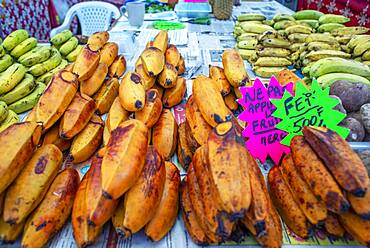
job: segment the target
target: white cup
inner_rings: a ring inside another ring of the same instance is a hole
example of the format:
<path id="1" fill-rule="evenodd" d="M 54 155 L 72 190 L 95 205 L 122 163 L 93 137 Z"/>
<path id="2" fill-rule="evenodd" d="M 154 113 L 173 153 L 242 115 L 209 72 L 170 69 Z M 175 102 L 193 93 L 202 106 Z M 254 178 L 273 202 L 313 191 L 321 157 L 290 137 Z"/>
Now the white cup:
<path id="1" fill-rule="evenodd" d="M 143 2 L 129 2 L 125 5 L 127 6 L 122 6 L 121 9 L 123 13 L 123 15 L 127 17 L 129 22 L 131 26 L 141 26 L 143 23 L 145 11 L 145 3 Z M 126 14 L 125 12 L 127 12 L 127 16 Z"/>

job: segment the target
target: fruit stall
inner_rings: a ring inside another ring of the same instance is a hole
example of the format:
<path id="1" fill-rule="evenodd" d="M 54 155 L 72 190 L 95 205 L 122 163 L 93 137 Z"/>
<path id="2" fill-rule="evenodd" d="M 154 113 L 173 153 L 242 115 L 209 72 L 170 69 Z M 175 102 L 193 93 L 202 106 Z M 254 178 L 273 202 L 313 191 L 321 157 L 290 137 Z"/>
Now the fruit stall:
<path id="1" fill-rule="evenodd" d="M 40 42 L 22 28 L 1 39 L 0 52 L 0 197 L 0 247 L 156 247 L 160 248 L 217 246 L 224 247 L 366 247 L 370 244 L 370 29 L 363 26 L 345 26 L 349 19 L 343 15 L 326 14 L 313 10 L 292 11 L 275 1 L 263 2 L 244 2 L 232 9 L 231 17 L 220 21 L 213 16 L 193 18 L 184 17 L 179 6 L 158 14 L 158 5 L 148 8 L 142 26 L 131 26 L 125 15 L 116 20 L 110 30 L 97 32 L 82 39 L 67 29 L 51 37 L 48 43 Z"/>

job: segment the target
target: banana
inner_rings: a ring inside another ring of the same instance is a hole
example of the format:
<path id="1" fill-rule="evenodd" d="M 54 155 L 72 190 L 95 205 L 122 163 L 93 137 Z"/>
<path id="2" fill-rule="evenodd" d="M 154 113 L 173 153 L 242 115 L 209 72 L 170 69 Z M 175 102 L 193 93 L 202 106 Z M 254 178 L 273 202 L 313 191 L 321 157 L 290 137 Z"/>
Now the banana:
<path id="1" fill-rule="evenodd" d="M 73 69 L 74 63 L 71 63 L 67 65 L 64 67 L 64 70 L 71 72 L 73 71 Z"/>
<path id="2" fill-rule="evenodd" d="M 24 230 L 22 241 L 22 247 L 43 247 L 63 226 L 67 220 L 71 212 L 74 199 L 78 189 L 79 179 L 79 174 L 74 168 L 67 168 L 58 174 L 51 185 L 46 194 L 45 197 L 27 221 Z"/>
<path id="3" fill-rule="evenodd" d="M 63 155 L 59 148 L 52 144 L 48 144 L 38 149 L 27 163 L 24 168 L 13 183 L 7 190 L 5 198 L 3 215 L 4 221 L 10 224 L 21 224 L 31 212 L 36 208 L 43 198 L 61 166 L 63 158 Z"/>
<path id="4" fill-rule="evenodd" d="M 245 49 L 237 49 L 239 53 L 243 60 L 248 60 L 250 57 L 255 56 L 256 53 L 254 49 L 253 50 Z"/>
<path id="5" fill-rule="evenodd" d="M 350 193 L 347 194 L 347 197 L 354 211 L 358 215 L 363 219 L 368 220 L 370 220 L 370 190 L 369 185 L 366 192 L 366 194 L 362 197 L 357 197 Z"/>
<path id="6" fill-rule="evenodd" d="M 353 237 L 360 242 L 361 245 L 365 246 L 369 246 L 370 242 L 370 221 L 368 220 L 364 220 L 362 219 L 351 211 L 339 215 L 339 219 L 345 230 Z"/>
<path id="7" fill-rule="evenodd" d="M 27 31 L 23 29 L 19 29 L 15 31 L 14 31 L 5 38 L 2 44 L 2 45 L 7 51 L 11 51 L 12 50 L 18 45 L 29 37 L 29 35 Z"/>
<path id="8" fill-rule="evenodd" d="M 345 45 L 351 40 L 352 36 L 353 35 L 346 35 L 342 36 L 336 36 L 336 38 L 341 45 Z"/>
<path id="9" fill-rule="evenodd" d="M 370 86 L 370 82 L 367 78 L 360 76 L 352 74 L 346 73 L 328 73 L 317 78 L 317 82 L 321 85 L 322 88 L 324 88 L 328 87 L 336 81 L 341 80 L 346 80 L 352 82 L 360 83 L 365 84 Z"/>
<path id="10" fill-rule="evenodd" d="M 178 65 L 177 64 L 176 68 L 178 72 L 178 75 L 181 75 L 185 73 L 186 69 L 185 65 L 185 61 L 183 57 L 180 54 L 180 59 Z"/>
<path id="11" fill-rule="evenodd" d="M 370 49 L 368 50 L 367 51 L 363 53 L 362 58 L 362 60 L 367 61 L 369 61 L 370 59 Z"/>
<path id="12" fill-rule="evenodd" d="M 308 34 L 312 33 L 312 28 L 302 25 L 292 25 L 294 26 L 290 26 L 285 29 L 285 32 L 289 35 L 296 33 Z"/>
<path id="13" fill-rule="evenodd" d="M 267 39 L 262 41 L 262 45 L 265 47 L 284 48 L 289 48 L 290 44 L 290 42 L 286 40 L 281 39 L 271 38 L 272 39 Z"/>
<path id="14" fill-rule="evenodd" d="M 158 76 L 157 81 L 159 84 L 160 85 L 165 88 L 171 88 L 175 86 L 176 85 L 178 73 L 175 66 L 171 65 L 172 64 L 165 63 L 162 72 L 160 72 Z"/>
<path id="15" fill-rule="evenodd" d="M 296 202 L 292 200 L 293 196 L 292 192 L 290 191 L 289 186 L 285 183 L 281 173 L 278 167 L 274 166 L 275 167 L 271 168 L 268 174 L 268 184 L 270 192 L 270 196 L 272 200 L 280 215 L 289 228 L 297 235 L 302 238 L 307 238 L 310 234 L 311 225 L 302 211 Z"/>
<path id="16" fill-rule="evenodd" d="M 370 42 L 365 42 L 361 43 L 354 47 L 353 51 L 353 55 L 354 57 L 359 56 L 360 56 L 365 52 L 369 50 L 370 50 Z"/>
<path id="17" fill-rule="evenodd" d="M 21 123 L 12 125 L 5 130 L 0 133 L 0 144 L 3 148 L 2 149 L 3 151 L 0 156 L 2 162 L 0 168 L 0 175 L 2 179 L 0 183 L 0 192 L 3 192 L 12 182 L 24 167 L 27 161 L 31 158 L 32 154 L 39 142 L 41 134 L 41 125 L 35 122 L 25 122 Z"/>
<path id="18" fill-rule="evenodd" d="M 95 48 L 91 48 L 89 45 L 85 45 L 77 57 L 73 67 L 73 73 L 77 74 L 80 81 L 86 80 L 92 76 L 98 65 L 101 56 L 100 55 L 99 50 L 91 50 Z"/>
<path id="19" fill-rule="evenodd" d="M 309 34 L 305 41 L 306 43 L 317 42 L 324 42 L 330 44 L 335 44 L 339 45 L 338 41 L 331 35 L 327 34 L 319 33 L 311 33 L 313 34 Z"/>
<path id="20" fill-rule="evenodd" d="M 154 76 L 149 76 L 145 70 L 143 64 L 142 64 L 135 66 L 135 72 L 141 76 L 144 86 L 145 90 L 147 90 L 153 87 L 156 81 L 156 77 Z"/>
<path id="21" fill-rule="evenodd" d="M 188 142 L 189 144 L 194 143 L 196 144 L 192 146 L 195 147 L 195 149 L 191 149 L 194 151 L 198 145 L 205 145 L 208 139 L 209 134 L 212 129 L 210 125 L 207 122 L 202 115 L 198 105 L 197 104 L 194 99 L 193 95 L 191 95 L 188 99 L 185 109 L 186 115 L 185 113 L 187 123 L 189 128 L 189 131 L 194 138 L 196 142 Z"/>
<path id="22" fill-rule="evenodd" d="M 368 33 L 370 29 L 366 27 L 356 26 L 352 26 L 354 27 L 343 27 L 336 29 L 331 32 L 331 34 L 336 36 L 351 35 L 359 35 Z"/>
<path id="23" fill-rule="evenodd" d="M 61 63 L 62 59 L 61 55 L 56 48 L 52 48 L 51 53 L 51 55 L 49 59 L 39 64 L 37 64 L 29 68 L 28 71 L 30 73 L 34 76 L 36 76 L 36 77 L 46 73 L 51 70 L 58 66 Z"/>
<path id="24" fill-rule="evenodd" d="M 109 78 L 105 80 L 103 84 L 98 91 L 93 95 L 93 99 L 95 100 L 97 108 L 97 113 L 101 115 L 108 112 L 115 98 L 118 96 L 119 92 L 119 86 L 120 86 L 117 78 Z"/>
<path id="25" fill-rule="evenodd" d="M 244 64 L 244 63 L 240 55 L 236 50 L 232 49 L 226 49 L 223 54 L 222 57 L 222 63 L 224 68 L 224 72 L 227 79 L 232 86 L 235 87 L 243 86 L 250 83 L 249 80 Z"/>
<path id="26" fill-rule="evenodd" d="M 158 241 L 162 239 L 170 230 L 175 223 L 178 211 L 179 203 L 178 204 L 180 181 L 180 173 L 176 166 L 172 163 L 166 161 L 164 164 L 166 175 L 164 187 L 162 197 L 158 207 L 155 212 L 154 216 L 148 223 L 145 228 L 145 233 L 148 238 L 153 241 Z"/>
<path id="27" fill-rule="evenodd" d="M 262 48 L 256 50 L 257 54 L 259 57 L 280 57 L 284 58 L 289 56 L 290 55 L 290 51 L 287 49 L 281 48 L 277 48 L 266 47 Z"/>
<path id="28" fill-rule="evenodd" d="M 260 14 L 242 14 L 237 17 L 237 20 L 241 22 L 246 21 L 261 21 L 266 20 L 266 17 L 264 15 Z"/>
<path id="29" fill-rule="evenodd" d="M 49 129 L 63 114 L 73 99 L 77 91 L 78 87 L 77 75 L 67 71 L 62 70 L 54 76 L 45 90 L 43 95 L 40 97 L 39 101 L 36 106 L 36 121 L 42 122 L 43 126 L 45 130 Z"/>
<path id="30" fill-rule="evenodd" d="M 336 23 L 329 23 L 325 24 L 321 24 L 317 29 L 318 32 L 323 33 L 328 32 L 330 33 L 337 29 L 344 27 L 346 27 L 342 24 Z"/>
<path id="31" fill-rule="evenodd" d="M 226 77 L 225 72 L 224 74 L 224 69 L 218 66 L 215 66 L 209 65 L 209 77 L 215 81 L 215 82 L 221 86 L 221 95 L 224 96 L 225 96 L 230 93 L 231 89 L 231 86 Z"/>
<path id="32" fill-rule="evenodd" d="M 170 44 L 167 49 L 165 53 L 165 59 L 166 63 L 172 64 L 173 66 L 177 66 L 179 62 L 181 54 L 180 53 L 175 45 L 171 44 Z"/>
<path id="33" fill-rule="evenodd" d="M 240 41 L 237 43 L 237 47 L 241 49 L 255 49 L 257 45 L 257 39 L 247 39 L 249 40 L 244 40 Z"/>
<path id="34" fill-rule="evenodd" d="M 25 66 L 30 67 L 48 60 L 51 55 L 52 51 L 51 47 L 47 46 L 40 46 L 42 47 L 37 47 L 26 53 L 18 58 L 18 62 Z"/>
<path id="35" fill-rule="evenodd" d="M 272 67 L 276 66 L 280 67 L 287 66 L 292 64 L 289 60 L 285 58 L 273 57 L 261 57 L 253 64 L 256 66 L 262 66 Z"/>
<path id="36" fill-rule="evenodd" d="M 284 20 L 276 22 L 275 22 L 273 26 L 275 30 L 285 30 L 287 27 L 292 26 L 297 24 L 297 22 L 289 20 Z"/>
<path id="37" fill-rule="evenodd" d="M 348 202 L 343 195 L 341 190 L 335 180 L 326 168 L 323 163 L 309 145 L 303 136 L 295 136 L 291 141 L 292 157 L 295 165 L 300 174 L 309 186 L 317 198 L 321 200 L 325 203 L 328 210 L 335 213 L 341 213 L 348 210 L 349 206 Z"/>
<path id="38" fill-rule="evenodd" d="M 7 118 L 8 114 L 8 108 L 7 104 L 3 101 L 0 100 L 0 123 L 1 123 Z"/>
<path id="39" fill-rule="evenodd" d="M 159 95 L 158 91 L 155 89 L 150 89 L 146 91 L 146 93 L 145 104 L 142 110 L 135 112 L 135 119 L 142 121 L 148 128 L 152 128 L 157 122 L 161 115 L 163 106 L 162 103 L 161 98 Z"/>
<path id="40" fill-rule="evenodd" d="M 370 61 L 362 61 L 362 63 L 370 67 Z"/>
<path id="41" fill-rule="evenodd" d="M 122 221 L 117 221 L 115 226 L 116 230 L 121 237 L 126 238 L 142 229 L 154 216 L 159 206 L 162 197 L 166 179 L 166 171 L 164 162 L 159 154 L 154 147 L 149 147 L 145 158 L 145 162 L 141 173 L 135 184 L 129 189 L 125 195 L 123 204 L 124 206 L 124 215 Z M 139 207 L 142 211 L 138 211 Z"/>
<path id="42" fill-rule="evenodd" d="M 163 110 L 157 122 L 153 127 L 153 138 L 152 136 L 153 145 L 161 156 L 166 160 L 168 160 L 171 158 L 175 151 L 177 143 L 177 124 L 175 119 L 173 115 L 169 109 L 163 109 Z"/>
<path id="43" fill-rule="evenodd" d="M 56 35 L 52 37 L 51 37 L 50 41 L 53 45 L 58 46 L 59 46 L 68 41 L 73 35 L 71 31 L 67 29 L 68 30 L 64 30 Z"/>
<path id="44" fill-rule="evenodd" d="M 235 95 L 234 92 L 231 92 L 230 94 L 224 97 L 223 96 L 226 106 L 232 111 L 233 111 L 237 110 L 239 105 L 238 104 L 236 101 L 237 100 Z"/>
<path id="45" fill-rule="evenodd" d="M 183 77 L 179 76 L 177 79 L 176 85 L 172 88 L 166 89 L 163 96 L 163 106 L 167 108 L 170 108 L 174 106 L 179 104 L 182 101 L 186 91 L 186 81 Z"/>
<path id="46" fill-rule="evenodd" d="M 69 54 L 71 52 L 77 47 L 78 43 L 78 39 L 76 37 L 72 37 L 62 45 L 60 46 L 59 51 L 61 55 L 65 56 Z"/>
<path id="47" fill-rule="evenodd" d="M 62 59 L 59 65 L 53 69 L 44 74 L 40 76 L 36 79 L 37 82 L 41 82 L 47 85 L 53 76 L 55 74 L 66 67 L 68 64 L 68 62 L 66 60 Z"/>
<path id="48" fill-rule="evenodd" d="M 108 129 L 110 132 L 120 125 L 122 122 L 128 120 L 129 118 L 130 113 L 123 108 L 120 102 L 120 101 L 119 97 L 116 97 L 111 106 L 106 120 L 106 125 L 108 128 Z"/>
<path id="49" fill-rule="evenodd" d="M 370 42 L 370 35 L 356 35 L 348 42 L 347 46 L 351 49 L 355 48 L 358 45 L 362 43 Z"/>
<path id="50" fill-rule="evenodd" d="M 14 88 L 23 78 L 26 72 L 26 68 L 23 65 L 16 63 L 12 65 L 2 73 L 1 72 L 0 79 L 0 94 L 3 94 L 8 92 Z"/>
<path id="51" fill-rule="evenodd" d="M 83 50 L 84 46 L 80 45 L 76 45 L 78 46 L 71 52 L 66 56 L 66 58 L 68 61 L 69 62 L 75 62 L 78 56 L 81 52 Z"/>
<path id="52" fill-rule="evenodd" d="M 95 46 L 99 49 L 101 48 L 108 42 L 109 38 L 109 33 L 106 31 L 102 31 L 104 32 L 96 32 L 90 36 L 87 42 L 87 44 L 94 46 Z"/>
<path id="53" fill-rule="evenodd" d="M 308 34 L 302 33 L 293 33 L 288 36 L 289 41 L 293 43 L 304 43 L 306 39 L 308 36 Z"/>
<path id="54" fill-rule="evenodd" d="M 43 93 L 46 87 L 43 83 L 38 82 L 37 81 L 36 86 L 32 92 L 26 96 L 21 99 L 16 101 L 8 106 L 10 110 L 12 110 L 16 113 L 22 113 L 31 109 L 36 105 L 39 99 Z"/>
<path id="55" fill-rule="evenodd" d="M 335 50 L 340 51 L 341 49 L 341 47 L 339 46 L 333 45 L 323 42 L 310 42 L 312 43 L 308 43 L 307 50 L 310 51 L 328 50 Z"/>
<path id="56" fill-rule="evenodd" d="M 123 194 L 135 183 L 139 176 L 144 164 L 145 155 L 147 150 L 148 138 L 148 128 L 140 121 L 132 119 L 121 123 L 117 128 L 112 131 L 102 162 L 102 186 L 103 194 L 108 198 L 118 199 Z"/>
<path id="57" fill-rule="evenodd" d="M 292 43 L 294 44 L 290 45 L 289 50 L 292 52 L 298 52 L 304 49 L 306 49 L 307 45 L 307 43 Z M 270 55 L 266 56 L 268 57 L 272 56 Z M 289 56 L 285 56 L 286 59 Z M 282 48 L 276 48 L 279 49 L 284 49 Z M 306 51 L 302 52 L 303 53 Z M 293 57 L 292 55 L 291 58 Z M 270 49 L 272 49 L 271 47 Z M 286 48 L 285 50 L 287 50 Z M 294 62 L 294 59 L 293 60 Z"/>
<path id="58" fill-rule="evenodd" d="M 13 64 L 13 60 L 11 56 L 7 54 L 6 54 L 0 58 L 0 72 L 2 72 L 6 70 Z"/>
<path id="59" fill-rule="evenodd" d="M 23 41 L 18 45 L 11 51 L 10 55 L 16 58 L 18 58 L 24 54 L 31 50 L 37 46 L 37 39 L 33 37 L 32 37 Z"/>
<path id="60" fill-rule="evenodd" d="M 0 96 L 0 101 L 4 101 L 6 104 L 10 104 L 26 96 L 34 90 L 36 86 L 36 83 L 32 75 L 28 74 L 26 74 L 21 82 L 16 86 L 12 90 L 5 94 Z"/>
<path id="61" fill-rule="evenodd" d="M 292 16 L 297 20 L 318 20 L 320 17 L 324 15 L 322 12 L 314 10 L 303 10 L 293 13 Z"/>
<path id="62" fill-rule="evenodd" d="M 293 21 L 295 20 L 294 17 L 288 14 L 277 14 L 275 15 L 274 15 L 273 19 L 276 23 L 277 22 L 284 20 L 288 20 Z"/>
<path id="63" fill-rule="evenodd" d="M 250 181 L 248 173 L 247 156 L 247 152 L 248 152 L 244 146 L 244 139 L 240 136 L 233 122 L 228 121 L 217 125 L 209 135 L 208 139 L 206 152 L 209 165 L 209 169 L 213 184 L 212 184 L 216 191 L 223 211 L 227 214 L 229 219 L 233 221 L 244 216 L 250 205 L 251 201 L 251 194 Z M 218 176 L 222 173 L 222 177 Z"/>
<path id="64" fill-rule="evenodd" d="M 317 199 L 315 195 L 312 193 L 310 188 L 302 178 L 295 166 L 292 158 L 290 154 L 285 156 L 281 164 L 280 170 L 285 183 L 289 188 L 292 194 L 294 200 L 300 208 L 311 224 L 315 225 L 327 218 L 327 210 L 325 204 Z"/>
<path id="65" fill-rule="evenodd" d="M 13 124 L 19 122 L 19 118 L 17 114 L 13 111 L 11 110 L 7 110 L 8 113 L 6 117 L 0 124 L 0 132 L 1 132 Z"/>
<path id="66" fill-rule="evenodd" d="M 2 45 L 0 43 L 0 58 L 4 56 L 6 53 L 6 52 Z"/>
<path id="67" fill-rule="evenodd" d="M 186 125 L 185 123 L 181 123 L 178 128 L 178 136 L 177 155 L 178 159 L 181 166 L 187 171 L 190 163 L 192 162 L 193 153 L 187 141 L 186 136 Z"/>
<path id="68" fill-rule="evenodd" d="M 312 61 L 316 61 L 323 58 L 334 57 L 346 58 L 350 58 L 352 56 L 349 54 L 341 51 L 327 50 L 322 50 L 318 51 L 311 51 L 311 52 L 307 54 L 306 58 L 312 60 Z"/>
<path id="69" fill-rule="evenodd" d="M 108 71 L 108 66 L 104 63 L 99 63 L 97 67 L 93 73 L 91 77 L 84 81 L 80 81 L 80 92 L 89 96 L 91 96 L 99 90 L 99 89 L 102 85 L 107 75 Z"/>
<path id="70" fill-rule="evenodd" d="M 134 72 L 128 72 L 124 77 L 121 82 L 119 89 L 119 96 L 122 107 L 128 111 L 133 112 L 139 111 L 140 110 L 144 108 L 145 102 L 145 89 L 140 75 Z"/>
<path id="71" fill-rule="evenodd" d="M 333 235 L 337 237 L 343 237 L 345 232 L 344 228 L 342 226 L 339 221 L 338 217 L 334 214 L 329 212 L 327 217 L 324 222 L 324 226 L 326 231 L 331 235 Z"/>
<path id="72" fill-rule="evenodd" d="M 246 32 L 248 33 L 243 33 L 239 36 L 236 38 L 237 42 L 244 40 L 255 39 L 258 37 L 258 34 L 254 33 L 250 33 Z"/>
<path id="73" fill-rule="evenodd" d="M 55 124 L 54 124 L 52 128 L 51 128 L 46 132 L 44 136 L 42 145 L 44 146 L 48 144 L 53 144 L 56 146 L 63 152 L 69 149 L 71 145 L 72 140 L 66 140 L 62 139 L 59 135 L 59 122 Z"/>
<path id="74" fill-rule="evenodd" d="M 97 149 L 101 143 L 103 136 L 104 123 L 102 119 L 97 115 L 93 115 L 90 120 L 80 133 L 77 134 L 74 138 L 71 145 L 70 152 L 72 159 L 73 163 L 77 164 L 86 160 L 92 156 Z"/>
<path id="75" fill-rule="evenodd" d="M 105 63 L 109 68 L 113 62 L 118 55 L 118 46 L 116 43 L 112 42 L 107 42 L 102 48 L 100 51 L 100 59 L 99 63 Z"/>
<path id="76" fill-rule="evenodd" d="M 298 20 L 297 23 L 299 24 L 306 25 L 308 24 L 311 28 L 315 30 L 315 29 L 319 27 L 319 21 L 317 20 L 312 20 L 306 19 L 308 20 Z"/>
<path id="77" fill-rule="evenodd" d="M 118 55 L 113 62 L 109 68 L 109 73 L 107 74 L 111 77 L 115 77 L 119 78 L 123 75 L 126 70 L 126 61 L 124 55 Z"/>
<path id="78" fill-rule="evenodd" d="M 330 73 L 347 73 L 354 74 L 360 76 L 366 77 L 370 77 L 370 68 L 363 64 L 359 62 L 352 60 L 348 60 L 341 58 L 323 58 L 325 59 L 321 59 L 314 63 L 310 70 L 310 77 L 313 78 L 317 78 L 323 75 Z"/>
<path id="79" fill-rule="evenodd" d="M 258 76 L 266 78 L 268 78 L 274 75 L 275 76 L 277 76 L 279 72 L 287 68 L 285 67 L 254 67 L 254 73 Z"/>
<path id="80" fill-rule="evenodd" d="M 2 215 L 0 218 L 0 241 L 2 241 L 2 243 L 14 243 L 18 238 L 21 234 L 23 230 L 25 223 L 25 222 L 20 223 L 22 224 L 17 224 L 11 225 L 5 222 L 4 221 Z"/>
<path id="81" fill-rule="evenodd" d="M 149 47 L 144 50 L 141 55 L 141 60 L 143 64 L 144 68 L 144 69 L 149 76 L 155 76 L 159 74 L 163 69 L 165 65 L 165 58 L 161 50 L 155 47 Z"/>
<path id="82" fill-rule="evenodd" d="M 159 49 L 164 53 L 165 53 L 168 47 L 168 31 L 162 30 L 154 37 L 152 45 L 152 47 L 155 47 Z"/>
<path id="83" fill-rule="evenodd" d="M 247 32 L 261 34 L 266 31 L 274 31 L 274 29 L 270 26 L 262 24 L 258 24 L 252 23 L 244 22 L 240 24 L 244 32 Z"/>
<path id="84" fill-rule="evenodd" d="M 347 191 L 358 197 L 363 197 L 365 194 L 370 181 L 366 175 L 367 171 L 366 168 L 358 155 L 351 149 L 349 145 L 341 136 L 327 128 L 319 127 L 304 127 L 302 131 L 306 141 L 310 144 L 313 149 L 323 161 L 340 186 Z M 336 161 L 335 165 L 332 161 Z"/>
<path id="85" fill-rule="evenodd" d="M 346 17 L 341 15 L 329 14 L 324 14 L 326 15 L 322 15 L 319 19 L 320 24 L 333 23 L 338 23 L 343 24 L 349 21 L 350 21 L 350 19 Z"/>

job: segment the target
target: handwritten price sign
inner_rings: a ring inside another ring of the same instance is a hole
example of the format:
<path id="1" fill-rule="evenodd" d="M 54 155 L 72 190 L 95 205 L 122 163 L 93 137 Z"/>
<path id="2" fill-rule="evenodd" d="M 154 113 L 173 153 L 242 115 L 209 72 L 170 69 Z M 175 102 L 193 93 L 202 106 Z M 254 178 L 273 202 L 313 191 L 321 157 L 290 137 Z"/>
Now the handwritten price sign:
<path id="1" fill-rule="evenodd" d="M 329 87 L 323 90 L 319 85 L 315 79 L 312 83 L 311 89 L 307 89 L 305 86 L 298 82 L 296 88 L 295 96 L 286 91 L 281 100 L 274 100 L 270 101 L 276 106 L 276 110 L 272 115 L 283 120 L 276 125 L 277 128 L 287 132 L 288 134 L 281 142 L 281 144 L 289 146 L 292 138 L 297 135 L 302 135 L 302 128 L 305 126 L 323 126 L 333 130 L 345 138 L 349 135 L 349 129 L 338 126 L 338 125 L 347 115 L 333 109 L 340 102 L 336 99 L 329 97 Z"/>
<path id="2" fill-rule="evenodd" d="M 239 115 L 239 119 L 247 122 L 247 126 L 243 132 L 243 136 L 247 137 L 246 146 L 253 156 L 264 163 L 268 155 L 276 164 L 278 164 L 282 156 L 290 152 L 290 148 L 280 143 L 286 136 L 289 133 L 275 128 L 275 126 L 282 120 L 271 115 L 275 111 L 276 107 L 272 104 L 270 99 L 280 99 L 286 91 L 292 92 L 293 85 L 291 83 L 284 86 L 281 86 L 274 76 L 272 77 L 267 88 L 263 84 L 258 78 L 254 82 L 253 86 L 249 87 L 241 87 L 240 90 L 243 98 L 237 101 L 246 109 Z"/>

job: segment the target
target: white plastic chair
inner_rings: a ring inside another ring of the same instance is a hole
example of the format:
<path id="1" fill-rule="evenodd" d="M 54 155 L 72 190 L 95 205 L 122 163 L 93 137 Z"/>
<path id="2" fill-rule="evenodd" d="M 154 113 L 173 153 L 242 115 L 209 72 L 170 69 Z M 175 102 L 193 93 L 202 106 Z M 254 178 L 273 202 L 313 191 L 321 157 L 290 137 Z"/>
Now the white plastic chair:
<path id="1" fill-rule="evenodd" d="M 105 31 L 109 29 L 111 22 L 112 18 L 117 19 L 120 17 L 120 13 L 119 9 L 115 6 L 109 3 L 97 1 L 91 1 L 87 2 L 84 2 L 73 5 L 68 11 L 62 25 L 51 30 L 50 37 L 52 37 L 57 34 L 64 30 L 69 29 L 74 16 L 78 17 L 81 27 L 82 35 L 89 36 L 98 31 Z"/>

